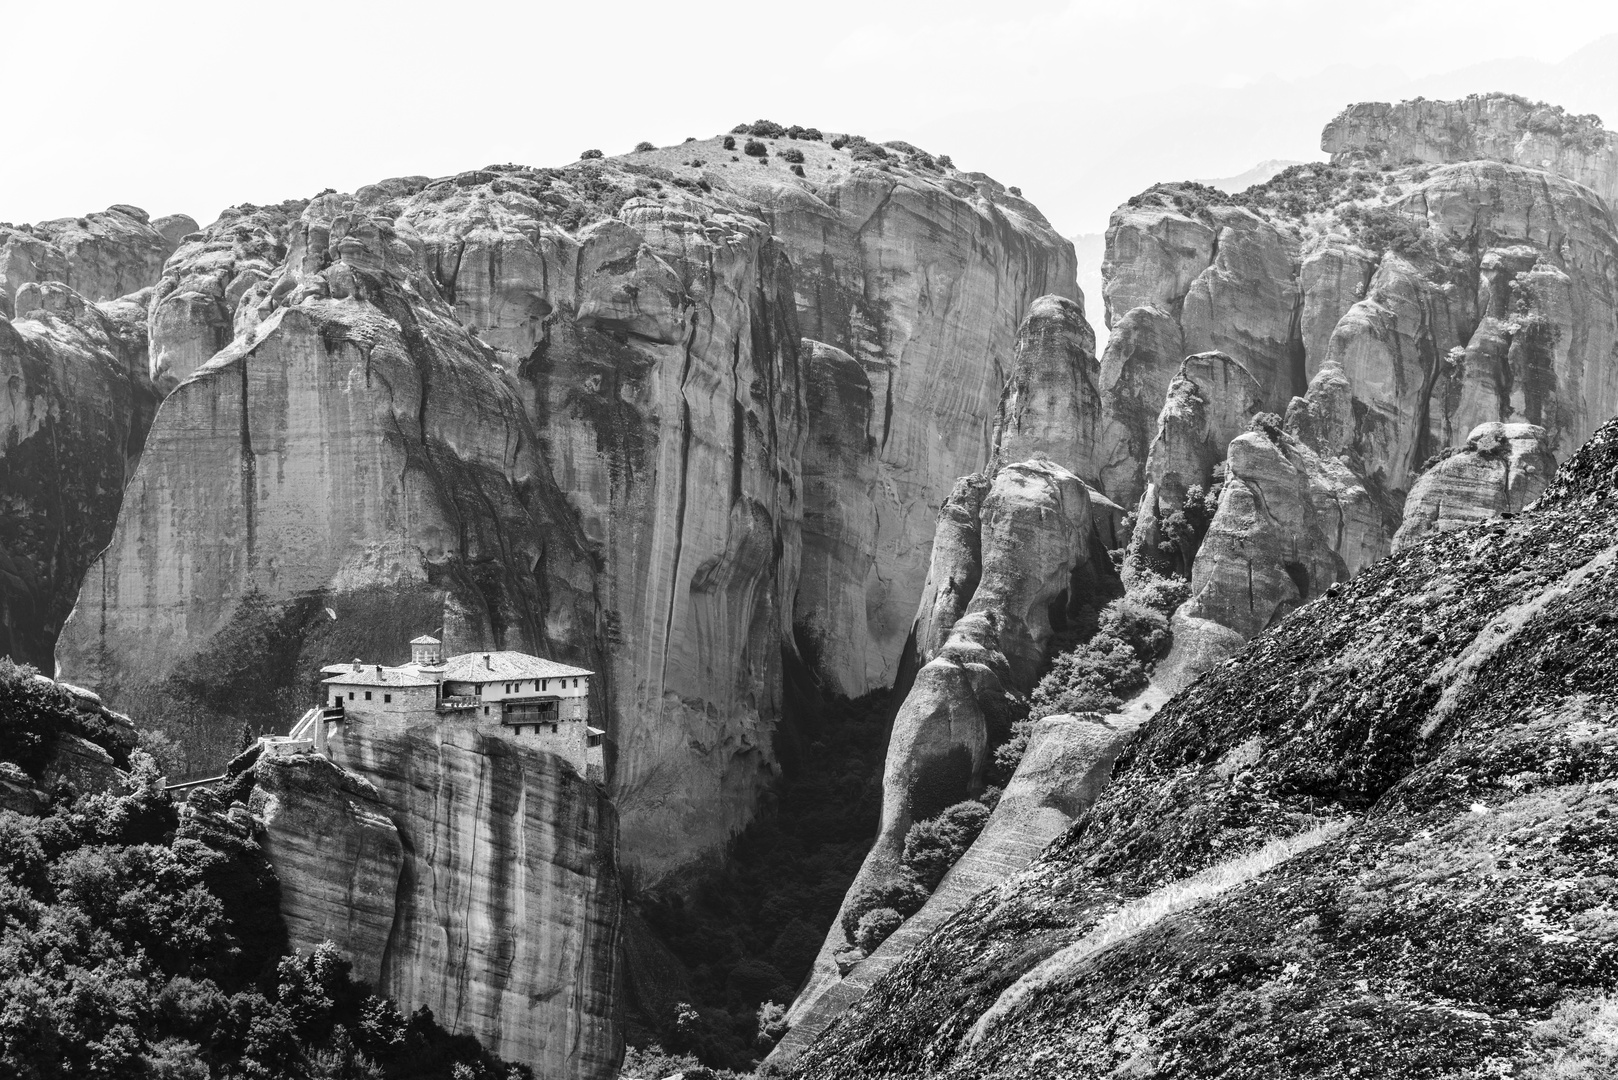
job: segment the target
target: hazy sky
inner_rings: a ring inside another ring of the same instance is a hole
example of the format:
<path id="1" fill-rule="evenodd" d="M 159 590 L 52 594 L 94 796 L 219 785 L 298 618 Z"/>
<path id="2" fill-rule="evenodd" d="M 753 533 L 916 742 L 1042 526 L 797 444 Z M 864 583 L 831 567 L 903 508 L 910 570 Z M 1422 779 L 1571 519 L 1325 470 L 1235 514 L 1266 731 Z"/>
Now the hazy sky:
<path id="1" fill-rule="evenodd" d="M 279 0 L 275 4 L 7 2 L 0 15 L 8 46 L 3 68 L 8 130 L 0 163 L 0 220 L 39 220 L 132 201 L 156 215 L 184 211 L 206 224 L 223 206 L 350 189 L 393 174 L 444 174 L 495 162 L 565 164 L 588 146 L 621 153 L 643 138 L 664 145 L 760 117 L 913 142 L 1023 188 L 1065 234 L 1099 231 L 1110 208 L 1156 179 L 1236 174 L 1263 158 L 1312 156 L 1322 122 L 1349 100 L 1499 89 L 1542 95 L 1547 85 L 1578 111 L 1601 111 L 1618 127 L 1618 36 L 1586 49 L 1618 28 L 1618 4 L 1556 0 L 1364 0 L 1350 7 L 1276 0 L 1161 0 L 1145 3 L 822 0 L 800 4 L 715 3 L 503 4 L 472 0 L 367 4 Z"/>

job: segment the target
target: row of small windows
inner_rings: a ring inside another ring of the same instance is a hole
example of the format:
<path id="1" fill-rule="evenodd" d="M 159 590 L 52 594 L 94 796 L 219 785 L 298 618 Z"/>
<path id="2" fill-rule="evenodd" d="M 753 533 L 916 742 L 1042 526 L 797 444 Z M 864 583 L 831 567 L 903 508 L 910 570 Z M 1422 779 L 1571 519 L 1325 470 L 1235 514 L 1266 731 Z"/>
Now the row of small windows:
<path id="1" fill-rule="evenodd" d="M 504 684 L 504 693 L 511 694 L 521 692 L 522 682 L 509 682 Z M 549 679 L 543 680 L 534 680 L 534 690 L 539 691 L 548 690 Z M 579 678 L 572 678 L 572 688 L 579 688 Z M 560 679 L 561 688 L 568 688 L 568 679 Z M 480 684 L 477 689 L 478 693 L 482 694 L 482 687 Z"/>
<path id="2" fill-rule="evenodd" d="M 343 700 L 342 692 L 339 692 L 334 695 L 334 704 L 341 704 Z M 391 693 L 383 693 L 383 703 L 392 703 L 392 698 Z M 373 695 L 371 691 L 364 691 L 364 700 L 369 701 L 373 700 Z M 355 700 L 355 692 L 351 691 L 347 693 L 347 700 L 351 701 Z"/>

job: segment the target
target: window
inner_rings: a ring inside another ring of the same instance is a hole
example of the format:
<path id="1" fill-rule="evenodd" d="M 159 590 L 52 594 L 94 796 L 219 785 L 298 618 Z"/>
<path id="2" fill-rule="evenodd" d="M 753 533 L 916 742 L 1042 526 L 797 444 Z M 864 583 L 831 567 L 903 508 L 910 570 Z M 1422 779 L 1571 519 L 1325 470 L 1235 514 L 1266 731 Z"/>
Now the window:
<path id="1" fill-rule="evenodd" d="M 347 696 L 348 700 L 354 700 L 355 696 L 354 692 L 350 691 Z"/>
<path id="2" fill-rule="evenodd" d="M 334 705 L 340 705 L 343 700 L 343 695 L 341 691 L 334 693 L 333 702 Z"/>
<path id="3" fill-rule="evenodd" d="M 490 706 L 485 705 L 483 709 L 484 715 L 490 715 Z"/>
<path id="4" fill-rule="evenodd" d="M 392 699 L 391 693 L 384 693 L 384 703 L 391 703 Z"/>
<path id="5" fill-rule="evenodd" d="M 364 694 L 365 700 L 368 701 L 372 700 L 372 692 L 367 690 Z"/>
<path id="6" fill-rule="evenodd" d="M 556 723 L 552 723 L 550 726 L 551 733 L 555 734 L 558 730 L 558 726 Z"/>

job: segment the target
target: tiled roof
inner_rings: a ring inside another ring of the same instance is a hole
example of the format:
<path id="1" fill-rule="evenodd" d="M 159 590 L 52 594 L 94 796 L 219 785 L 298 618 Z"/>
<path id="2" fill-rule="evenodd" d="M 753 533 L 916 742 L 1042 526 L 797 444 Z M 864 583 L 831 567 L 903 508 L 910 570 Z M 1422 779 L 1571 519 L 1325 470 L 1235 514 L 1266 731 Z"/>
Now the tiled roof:
<path id="1" fill-rule="evenodd" d="M 443 676 L 446 681 L 481 682 L 590 676 L 593 672 L 515 651 L 496 651 L 460 654 L 446 659 Z"/>
<path id="2" fill-rule="evenodd" d="M 325 683 L 366 686 L 409 687 L 428 687 L 437 685 L 438 680 L 422 676 L 413 671 L 376 665 L 363 665 L 359 672 L 353 671 L 353 665 L 327 666 L 323 671 L 337 671 L 331 677 L 321 680 Z"/>
<path id="3" fill-rule="evenodd" d="M 410 645 L 435 645 L 442 644 L 440 640 L 429 635 L 423 635 L 410 641 Z"/>

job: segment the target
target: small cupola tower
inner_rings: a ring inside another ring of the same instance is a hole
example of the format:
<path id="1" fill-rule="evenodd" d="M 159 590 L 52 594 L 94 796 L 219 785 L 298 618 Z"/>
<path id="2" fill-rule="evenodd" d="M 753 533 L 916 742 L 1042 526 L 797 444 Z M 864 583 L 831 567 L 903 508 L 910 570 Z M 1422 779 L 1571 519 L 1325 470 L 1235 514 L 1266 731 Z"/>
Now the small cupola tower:
<path id="1" fill-rule="evenodd" d="M 439 666 L 443 664 L 442 645 L 439 639 L 426 635 L 411 640 L 412 663 L 421 666 Z"/>

